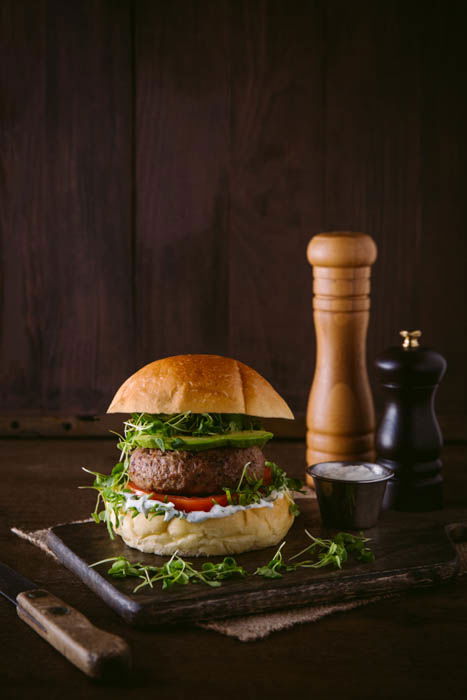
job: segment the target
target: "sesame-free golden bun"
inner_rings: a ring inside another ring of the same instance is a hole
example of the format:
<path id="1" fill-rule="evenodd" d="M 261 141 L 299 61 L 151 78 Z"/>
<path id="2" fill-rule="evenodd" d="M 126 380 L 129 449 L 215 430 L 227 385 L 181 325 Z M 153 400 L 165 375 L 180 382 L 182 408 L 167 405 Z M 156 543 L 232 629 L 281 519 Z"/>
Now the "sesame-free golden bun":
<path id="1" fill-rule="evenodd" d="M 195 523 L 176 517 L 166 522 L 163 516 L 152 516 L 148 518 L 141 513 L 134 517 L 129 513 L 122 513 L 119 517 L 119 524 L 115 529 L 127 545 L 146 553 L 169 556 L 176 552 L 181 556 L 214 556 L 235 554 L 276 545 L 282 541 L 293 523 L 294 517 L 288 510 L 293 498 L 287 492 L 274 501 L 272 507 L 254 508 L 237 512 L 222 518 L 214 518 Z"/>
<path id="2" fill-rule="evenodd" d="M 261 417 L 293 419 L 293 414 L 285 401 L 261 375 L 248 366 L 236 360 L 216 355 L 205 355 L 193 354 L 169 357 L 155 361 L 143 367 L 127 379 L 118 390 L 108 410 L 109 413 L 133 413 L 172 414 L 190 411 L 194 413 L 236 413 Z"/>

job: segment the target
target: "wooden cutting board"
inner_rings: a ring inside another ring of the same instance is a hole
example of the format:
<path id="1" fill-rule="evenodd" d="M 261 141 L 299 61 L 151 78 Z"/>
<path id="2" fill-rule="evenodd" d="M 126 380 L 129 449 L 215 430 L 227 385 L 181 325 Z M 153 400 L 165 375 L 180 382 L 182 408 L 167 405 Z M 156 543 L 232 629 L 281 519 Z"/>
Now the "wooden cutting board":
<path id="1" fill-rule="evenodd" d="M 159 584 L 152 589 L 147 588 L 135 594 L 132 589 L 140 582 L 137 578 L 117 579 L 107 576 L 108 564 L 90 569 L 89 564 L 113 556 L 124 555 L 131 561 L 161 565 L 167 558 L 145 554 L 127 547 L 120 538 L 111 541 L 104 526 L 90 522 L 62 525 L 52 528 L 48 535 L 48 544 L 60 561 L 76 575 L 129 623 L 140 625 L 220 618 L 311 604 L 328 603 L 389 593 L 417 587 L 425 587 L 451 579 L 458 572 L 458 559 L 445 527 L 431 520 L 428 514 L 409 514 L 385 512 L 376 528 L 366 531 L 377 559 L 369 564 L 348 561 L 341 570 L 329 569 L 302 569 L 285 575 L 280 579 L 267 579 L 257 576 L 250 576 L 242 580 L 225 581 L 220 588 L 212 588 L 201 584 L 176 587 L 163 592 Z M 303 531 L 305 527 L 317 535 L 330 535 L 332 531 L 320 529 L 315 500 L 304 499 L 299 502 L 302 511 L 288 535 L 284 551 L 287 558 L 303 549 L 310 542 Z M 250 572 L 267 563 L 273 557 L 276 547 L 235 556 L 237 561 Z M 205 558 L 193 559 L 201 564 Z M 211 562 L 222 558 L 210 557 Z"/>

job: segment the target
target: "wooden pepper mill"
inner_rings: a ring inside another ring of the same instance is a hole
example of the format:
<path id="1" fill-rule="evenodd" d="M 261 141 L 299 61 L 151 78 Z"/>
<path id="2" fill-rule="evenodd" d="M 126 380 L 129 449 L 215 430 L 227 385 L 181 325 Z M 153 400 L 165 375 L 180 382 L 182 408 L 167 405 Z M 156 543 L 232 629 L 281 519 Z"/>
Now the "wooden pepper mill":
<path id="1" fill-rule="evenodd" d="M 419 347 L 420 331 L 400 331 L 404 340 L 402 346 L 389 348 L 377 358 L 375 363 L 386 399 L 383 415 L 376 436 L 378 462 L 394 470 L 394 477 L 388 483 L 385 495 L 385 506 L 404 511 L 427 511 L 441 508 L 443 501 L 443 483 L 440 455 L 442 444 L 442 437 L 434 411 L 434 395 L 446 369 L 446 361 L 440 354 L 428 348 Z"/>
<path id="2" fill-rule="evenodd" d="M 373 402 L 366 367 L 366 340 L 370 303 L 370 272 L 377 255 L 376 245 L 371 237 L 363 233 L 343 232 L 320 233 L 312 238 L 308 246 L 307 255 L 309 261 L 313 266 L 313 304 L 317 346 L 316 367 L 307 410 L 307 465 L 325 461 L 371 461 L 374 457 L 374 434 L 375 422 Z M 312 480 L 307 478 L 308 483 L 312 486 Z"/>

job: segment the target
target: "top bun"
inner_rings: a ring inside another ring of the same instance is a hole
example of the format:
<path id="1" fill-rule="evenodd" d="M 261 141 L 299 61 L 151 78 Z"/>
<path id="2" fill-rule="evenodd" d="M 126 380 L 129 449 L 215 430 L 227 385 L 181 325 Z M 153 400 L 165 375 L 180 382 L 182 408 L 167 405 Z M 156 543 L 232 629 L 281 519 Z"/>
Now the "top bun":
<path id="1" fill-rule="evenodd" d="M 142 368 L 126 380 L 116 393 L 108 411 L 110 413 L 132 413 L 171 414 L 190 411 L 194 413 L 236 413 L 262 417 L 271 417 L 293 419 L 293 414 L 284 400 L 262 376 L 248 366 L 236 360 L 216 355 L 179 355 L 155 361 Z"/>

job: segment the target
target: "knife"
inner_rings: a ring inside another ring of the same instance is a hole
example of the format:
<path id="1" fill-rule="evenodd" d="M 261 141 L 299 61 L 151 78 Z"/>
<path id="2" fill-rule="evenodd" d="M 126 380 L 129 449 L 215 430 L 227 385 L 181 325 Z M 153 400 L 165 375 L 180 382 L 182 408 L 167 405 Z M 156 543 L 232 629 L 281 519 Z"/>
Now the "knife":
<path id="1" fill-rule="evenodd" d="M 17 607 L 18 616 L 72 663 L 87 675 L 94 678 L 103 678 L 126 671 L 130 665 L 130 650 L 125 640 L 117 636 L 95 627 L 84 615 L 58 598 L 4 564 L 0 562 L 0 593 Z"/>

